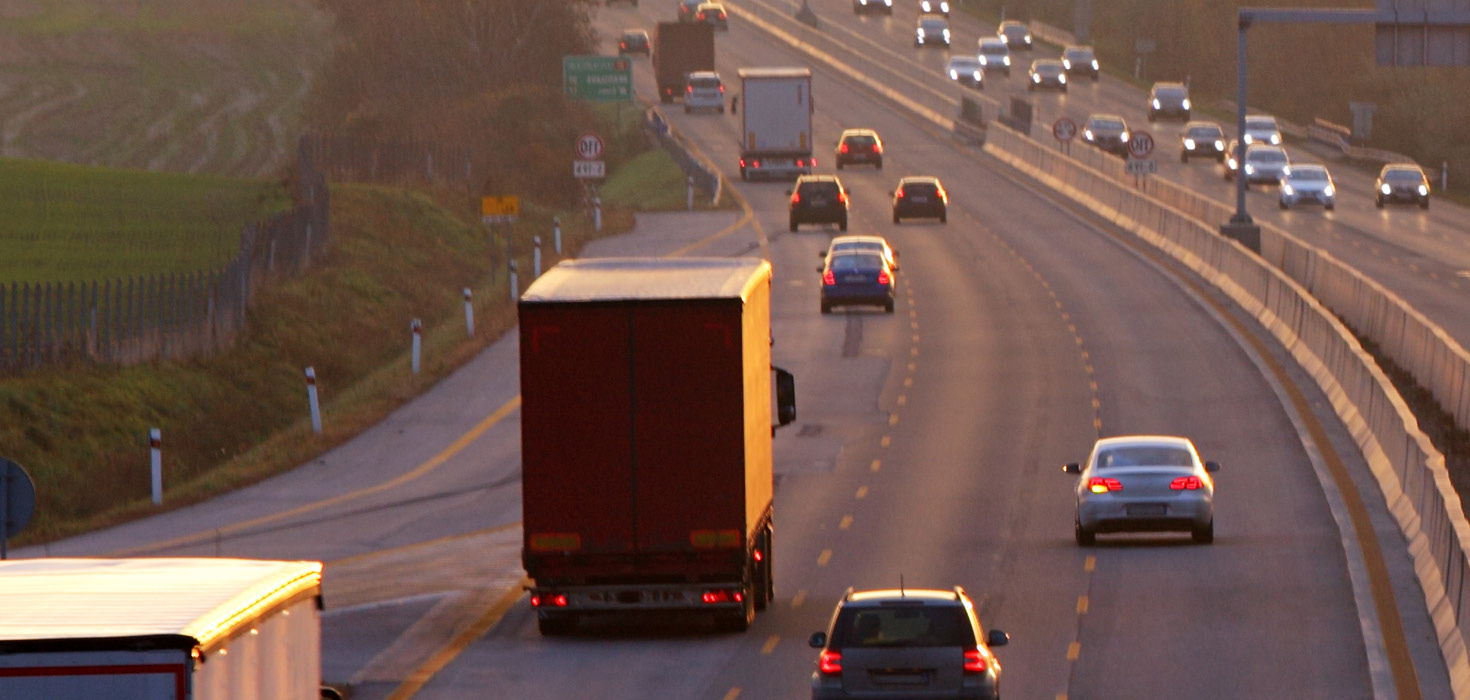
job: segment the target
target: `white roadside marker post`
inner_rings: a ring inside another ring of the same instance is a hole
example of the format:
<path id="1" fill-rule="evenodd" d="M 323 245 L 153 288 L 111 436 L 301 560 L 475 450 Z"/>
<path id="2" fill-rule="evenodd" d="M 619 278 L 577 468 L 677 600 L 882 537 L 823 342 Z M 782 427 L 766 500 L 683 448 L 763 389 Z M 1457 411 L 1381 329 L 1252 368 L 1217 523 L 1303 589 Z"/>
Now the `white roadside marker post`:
<path id="1" fill-rule="evenodd" d="M 474 314 L 472 300 L 472 289 L 466 286 L 463 290 L 464 307 L 466 328 L 468 337 L 473 337 L 475 332 L 474 319 Z"/>
<path id="2" fill-rule="evenodd" d="M 157 428 L 151 428 L 149 434 L 151 477 L 151 488 L 152 502 L 156 505 L 162 504 L 162 473 L 161 450 L 161 430 Z"/>
<path id="3" fill-rule="evenodd" d="M 319 434 L 322 432 L 322 423 L 316 379 L 316 374 L 313 367 L 306 367 L 305 374 L 310 413 L 313 432 Z"/>

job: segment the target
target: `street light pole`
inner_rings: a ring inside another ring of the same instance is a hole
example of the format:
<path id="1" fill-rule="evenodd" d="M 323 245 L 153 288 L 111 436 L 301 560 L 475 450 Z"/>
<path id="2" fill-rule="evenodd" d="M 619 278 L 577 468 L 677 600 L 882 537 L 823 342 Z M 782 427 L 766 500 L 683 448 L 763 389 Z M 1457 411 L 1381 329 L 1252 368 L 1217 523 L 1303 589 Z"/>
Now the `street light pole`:
<path id="1" fill-rule="evenodd" d="M 1253 222 L 1246 209 L 1246 179 L 1244 157 L 1246 146 L 1244 140 L 1247 103 L 1247 33 L 1253 18 L 1244 10 L 1240 10 L 1238 24 L 1238 61 L 1237 128 L 1235 187 L 1236 185 L 1236 211 L 1229 221 L 1221 225 L 1221 234 L 1236 241 L 1257 254 L 1261 253 L 1260 236 L 1260 227 Z"/>

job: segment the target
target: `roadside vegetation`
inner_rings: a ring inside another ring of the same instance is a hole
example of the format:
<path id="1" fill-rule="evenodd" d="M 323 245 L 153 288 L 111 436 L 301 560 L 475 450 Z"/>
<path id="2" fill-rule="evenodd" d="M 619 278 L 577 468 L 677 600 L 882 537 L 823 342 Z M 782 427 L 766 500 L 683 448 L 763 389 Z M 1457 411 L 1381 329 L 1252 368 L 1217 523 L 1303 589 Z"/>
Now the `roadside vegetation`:
<path id="1" fill-rule="evenodd" d="M 236 347 L 212 357 L 127 367 L 65 365 L 0 379 L 0 454 L 23 464 L 39 484 L 38 516 L 15 544 L 45 541 L 201 500 L 301 464 L 356 434 L 472 358 L 515 322 L 505 261 L 508 252 L 524 271 L 531 269 L 531 236 L 550 234 L 552 217 L 560 218 L 567 257 L 595 235 L 582 205 L 584 190 L 568 175 L 572 144 L 582 131 L 597 130 L 609 143 L 603 236 L 630 230 L 633 211 L 683 206 L 683 187 L 670 203 L 664 184 L 684 179 L 671 158 L 643 136 L 636 110 L 570 103 L 560 95 L 560 56 L 593 50 L 585 3 L 451 2 L 440 0 L 322 0 L 323 9 L 337 13 L 336 33 L 324 40 L 341 49 L 322 69 L 306 126 L 312 130 L 395 143 L 467 144 L 492 166 L 484 183 L 409 188 L 395 183 L 332 184 L 332 242 L 325 256 L 304 275 L 265 288 Z M 0 161 L 0 199 L 8 186 L 16 201 L 0 203 L 0 254 L 29 252 L 52 268 L 47 280 L 83 269 L 132 269 L 135 251 L 188 249 L 193 258 L 178 257 L 171 264 L 205 266 L 220 251 L 233 252 L 243 220 L 286 204 L 277 183 L 182 177 Z M 478 219 L 482 194 L 521 194 L 522 216 L 502 237 L 492 237 Z M 155 426 L 164 434 L 165 504 L 154 507 L 149 498 L 147 433 Z M 314 366 L 323 400 L 324 432 L 316 436 L 309 427 L 302 370 Z M 424 361 L 420 375 L 409 372 L 410 319 L 424 320 Z M 477 334 L 466 337 L 461 293 L 473 289 Z M 40 167 L 47 178 L 7 177 L 8 168 Z M 571 28 L 554 36 L 527 29 L 535 22 Z M 74 232 L 84 232 L 91 242 L 51 245 Z M 66 31 L 106 16 L 82 13 Z M 529 49 L 508 53 L 504 41 L 530 43 Z M 21 276 L 0 262 L 0 282 Z M 71 183 L 54 191 L 45 185 L 53 175 Z M 12 221 L 21 234 L 3 234 Z M 557 259 L 546 245 L 546 266 Z M 105 34 L 105 22 L 86 31 Z"/>
<path id="2" fill-rule="evenodd" d="M 1349 102 L 1375 103 L 1371 140 L 1360 145 L 1398 152 L 1416 159 L 1433 176 L 1448 161 L 1451 193 L 1470 192 L 1470 141 L 1463 136 L 1464 95 L 1470 92 L 1470 72 L 1462 68 L 1377 67 L 1374 57 L 1374 28 L 1367 25 L 1301 25 L 1261 24 L 1249 29 L 1249 104 L 1305 126 L 1318 117 L 1346 126 L 1353 124 Z M 1106 68 L 1131 73 L 1136 58 L 1135 41 L 1152 39 L 1155 50 L 1142 58 L 1140 78 L 1145 82 L 1188 79 L 1197 104 L 1215 104 L 1236 98 L 1236 16 L 1240 6 L 1263 4 L 1226 0 L 1097 0 L 1091 3 L 1090 40 Z M 967 6 L 984 16 L 1039 20 L 1062 29 L 1075 30 L 1074 0 L 974 0 Z M 1304 0 L 1288 4 L 1305 8 L 1374 8 L 1373 0 Z"/>

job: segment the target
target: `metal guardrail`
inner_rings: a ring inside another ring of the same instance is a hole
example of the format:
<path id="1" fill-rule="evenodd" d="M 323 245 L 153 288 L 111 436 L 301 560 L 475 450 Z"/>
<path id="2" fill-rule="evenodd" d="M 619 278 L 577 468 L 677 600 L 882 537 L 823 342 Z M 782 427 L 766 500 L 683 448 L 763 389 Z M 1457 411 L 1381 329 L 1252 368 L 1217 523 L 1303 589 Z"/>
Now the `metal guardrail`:
<path id="1" fill-rule="evenodd" d="M 1470 697 L 1470 661 L 1465 644 L 1470 637 L 1470 600 L 1465 599 L 1470 578 L 1470 527 L 1443 460 L 1389 380 L 1346 325 L 1380 342 L 1383 350 L 1434 390 L 1464 428 L 1470 415 L 1470 354 L 1395 295 L 1320 249 L 1312 248 L 1271 224 L 1262 225 L 1262 257 L 1219 235 L 1212 223 L 1229 218 L 1230 207 L 1153 177 L 1140 192 L 1119 159 L 1085 148 L 1075 159 L 1003 128 L 992 128 L 986 150 L 1085 204 L 1190 266 L 1232 297 L 1268 327 L 1333 400 L 1333 407 L 1354 437 L 1406 539 L 1457 697 Z"/>
<path id="2" fill-rule="evenodd" d="M 722 193 L 723 183 L 719 169 L 699 156 L 689 147 L 687 138 L 670 123 L 658 107 L 649 106 L 645 113 L 645 126 L 653 139 L 671 155 L 688 177 L 693 178 L 695 186 L 708 197 L 711 204 L 717 204 Z"/>

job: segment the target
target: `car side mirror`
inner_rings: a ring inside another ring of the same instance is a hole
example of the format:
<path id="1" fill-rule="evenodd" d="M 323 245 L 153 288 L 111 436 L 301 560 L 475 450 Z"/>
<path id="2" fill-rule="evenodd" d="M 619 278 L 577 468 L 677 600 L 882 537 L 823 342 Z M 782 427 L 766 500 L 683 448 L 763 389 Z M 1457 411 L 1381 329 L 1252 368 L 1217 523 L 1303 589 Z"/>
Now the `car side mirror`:
<path id="1" fill-rule="evenodd" d="M 1221 465 L 1217 462 L 1213 461 L 1205 461 L 1205 470 L 1212 473 L 1217 472 L 1221 469 Z"/>
<path id="2" fill-rule="evenodd" d="M 824 267 L 822 266 L 817 266 L 815 269 L 819 274 L 824 272 Z"/>
<path id="3" fill-rule="evenodd" d="M 1071 474 L 1080 474 L 1082 470 L 1079 463 L 1068 463 L 1063 465 L 1062 470 L 1063 472 Z"/>
<path id="4" fill-rule="evenodd" d="M 993 647 L 1004 646 L 1008 644 L 1010 638 L 1008 634 L 998 629 L 992 629 L 987 634 L 986 641 L 987 647 Z"/>
<path id="5" fill-rule="evenodd" d="M 826 646 L 827 640 L 827 635 L 823 632 L 815 632 L 809 638 L 808 643 L 810 647 L 817 648 L 822 648 Z"/>
<path id="6" fill-rule="evenodd" d="M 776 377 L 776 394 L 778 426 L 785 426 L 795 421 L 797 416 L 796 409 L 796 394 L 794 377 L 791 372 L 780 368 L 773 367 Z"/>
<path id="7" fill-rule="evenodd" d="M 788 189 L 784 192 L 788 195 L 794 194 L 792 189 Z"/>
<path id="8" fill-rule="evenodd" d="M 817 251 L 818 256 L 820 259 L 824 259 L 826 255 L 826 251 L 819 251 L 821 250 Z"/>

